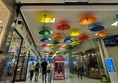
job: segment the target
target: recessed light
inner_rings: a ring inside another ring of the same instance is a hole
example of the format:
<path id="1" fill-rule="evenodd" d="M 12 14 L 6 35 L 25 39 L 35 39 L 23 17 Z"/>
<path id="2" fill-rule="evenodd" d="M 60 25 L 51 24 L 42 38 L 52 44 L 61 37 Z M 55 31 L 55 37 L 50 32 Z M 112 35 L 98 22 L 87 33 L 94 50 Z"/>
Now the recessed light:
<path id="1" fill-rule="evenodd" d="M 52 18 L 54 19 L 50 22 L 53 23 L 55 22 L 55 18 Z"/>
<path id="2" fill-rule="evenodd" d="M 112 22 L 111 26 L 118 26 L 118 21 L 117 21 L 113 23 Z"/>
<path id="3" fill-rule="evenodd" d="M 0 23 L 2 23 L 4 22 L 0 20 Z"/>

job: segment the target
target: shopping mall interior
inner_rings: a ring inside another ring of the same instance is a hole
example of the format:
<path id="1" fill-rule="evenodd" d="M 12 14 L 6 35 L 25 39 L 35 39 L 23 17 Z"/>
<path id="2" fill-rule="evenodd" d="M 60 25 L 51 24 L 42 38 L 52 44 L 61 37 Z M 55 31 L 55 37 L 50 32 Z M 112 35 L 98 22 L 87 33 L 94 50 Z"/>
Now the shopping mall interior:
<path id="1" fill-rule="evenodd" d="M 118 0 L 0 0 L 0 83 L 113 83 L 118 83 L 118 57 L 117 53 L 118 47 L 118 7 Z M 43 75 L 41 70 L 43 70 L 41 63 L 45 60 L 49 64 L 50 60 L 54 66 L 52 69 L 52 77 L 51 82 L 49 82 L 49 73 L 47 70 L 46 73 L 47 75 L 45 81 L 43 81 Z M 30 79 L 31 73 L 31 65 L 33 61 L 35 66 L 38 61 L 40 65 L 40 70 L 38 78 L 38 82 L 36 80 L 36 74 L 35 69 L 33 66 L 34 71 L 33 80 Z"/>

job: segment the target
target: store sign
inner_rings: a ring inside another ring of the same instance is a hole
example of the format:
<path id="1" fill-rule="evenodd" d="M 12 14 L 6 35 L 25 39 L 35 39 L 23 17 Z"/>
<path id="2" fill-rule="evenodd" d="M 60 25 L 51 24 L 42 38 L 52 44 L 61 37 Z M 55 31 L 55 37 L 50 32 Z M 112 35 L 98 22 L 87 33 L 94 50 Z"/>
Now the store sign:
<path id="1" fill-rule="evenodd" d="M 111 36 L 108 38 L 103 39 L 104 42 L 106 47 L 111 47 L 118 46 L 118 35 L 113 35 L 115 36 Z"/>
<path id="2" fill-rule="evenodd" d="M 115 66 L 112 58 L 108 58 L 106 59 L 106 63 L 108 71 L 109 72 L 116 72 Z"/>

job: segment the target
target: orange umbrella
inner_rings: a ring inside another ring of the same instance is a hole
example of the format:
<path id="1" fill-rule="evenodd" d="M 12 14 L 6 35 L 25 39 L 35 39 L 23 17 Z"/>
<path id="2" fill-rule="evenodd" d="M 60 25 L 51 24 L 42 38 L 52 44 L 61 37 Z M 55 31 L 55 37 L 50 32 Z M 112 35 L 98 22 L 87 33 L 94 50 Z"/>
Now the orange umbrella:
<path id="1" fill-rule="evenodd" d="M 58 33 L 59 34 L 55 34 L 53 38 L 57 40 L 63 39 L 64 37 L 64 36 Z"/>
<path id="2" fill-rule="evenodd" d="M 84 16 L 80 18 L 79 23 L 81 24 L 88 25 L 92 24 L 97 21 L 97 20 L 98 19 L 93 16 Z"/>
<path id="3" fill-rule="evenodd" d="M 100 32 L 95 35 L 99 37 L 104 37 L 109 35 L 107 32 L 103 31 Z"/>
<path id="4" fill-rule="evenodd" d="M 65 48 L 66 46 L 66 44 L 64 44 L 60 45 L 61 48 Z"/>

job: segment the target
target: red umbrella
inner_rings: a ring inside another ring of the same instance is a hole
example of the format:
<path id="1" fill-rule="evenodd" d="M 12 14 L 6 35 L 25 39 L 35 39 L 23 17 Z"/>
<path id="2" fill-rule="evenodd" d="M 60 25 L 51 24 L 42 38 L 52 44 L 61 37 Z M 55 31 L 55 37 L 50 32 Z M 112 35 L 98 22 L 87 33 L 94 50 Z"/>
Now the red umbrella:
<path id="1" fill-rule="evenodd" d="M 88 36 L 84 34 L 84 36 L 83 34 L 80 38 L 79 36 L 79 40 L 87 40 L 89 37 Z"/>
<path id="2" fill-rule="evenodd" d="M 44 48 L 49 46 L 47 44 L 43 44 L 42 47 Z"/>
<path id="3" fill-rule="evenodd" d="M 60 23 L 62 24 L 59 24 L 55 27 L 59 30 L 66 30 L 70 29 L 71 26 L 69 24 L 65 23 Z"/>

